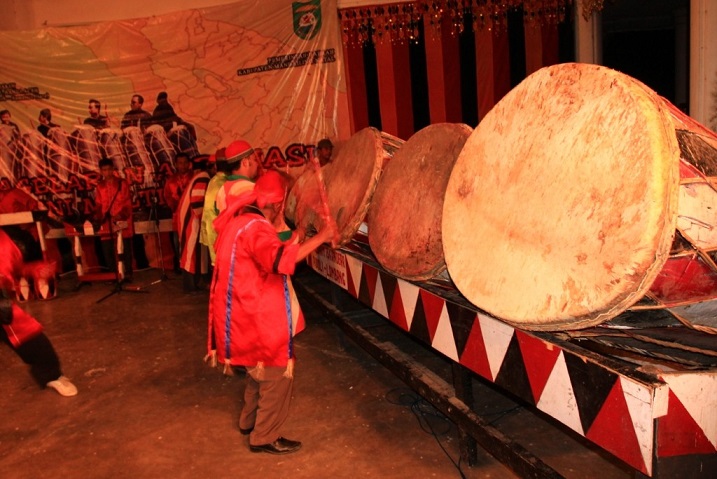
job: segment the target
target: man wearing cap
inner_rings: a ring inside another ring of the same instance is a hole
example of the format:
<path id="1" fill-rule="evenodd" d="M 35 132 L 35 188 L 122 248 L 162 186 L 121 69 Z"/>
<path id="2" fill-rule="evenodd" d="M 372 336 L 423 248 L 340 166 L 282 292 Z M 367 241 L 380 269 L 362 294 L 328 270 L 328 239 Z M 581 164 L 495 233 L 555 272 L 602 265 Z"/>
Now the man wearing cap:
<path id="1" fill-rule="evenodd" d="M 222 186 L 227 180 L 227 175 L 229 172 L 228 164 L 225 157 L 225 149 L 222 148 L 209 158 L 215 158 L 216 172 L 211 178 L 208 184 L 204 202 L 201 224 L 200 243 L 206 246 L 209 252 L 211 265 L 215 265 L 216 254 L 214 248 L 214 243 L 216 239 L 216 233 L 212 223 L 218 214 L 215 204 L 215 200 L 218 192 Z"/>
<path id="2" fill-rule="evenodd" d="M 329 139 L 325 138 L 320 140 L 317 144 L 316 149 L 316 156 L 319 162 L 322 167 L 329 163 L 331 159 L 333 148 L 332 142 Z"/>
<path id="3" fill-rule="evenodd" d="M 232 198 L 236 198 L 243 193 L 252 190 L 254 186 L 254 182 L 258 176 L 261 168 L 256 152 L 249 143 L 243 140 L 236 140 L 229 145 L 226 149 L 226 153 L 227 161 L 229 165 L 230 173 L 227 177 L 226 181 L 217 193 L 216 202 L 217 214 L 225 209 Z"/>
<path id="4" fill-rule="evenodd" d="M 180 248 L 180 266 L 183 278 L 183 288 L 185 293 L 192 293 L 198 290 L 202 275 L 207 275 L 209 258 L 207 249 L 199 241 L 201 221 L 206 190 L 210 177 L 206 170 L 209 155 L 200 155 L 192 159 L 192 163 L 194 175 L 181 196 L 177 210 L 177 230 Z"/>
<path id="5" fill-rule="evenodd" d="M 209 306 L 209 321 L 216 333 L 216 348 L 218 360 L 225 365 L 247 367 L 247 383 L 244 395 L 244 404 L 239 421 L 240 433 L 249 436 L 250 451 L 284 455 L 297 451 L 301 446 L 300 442 L 281 437 L 281 429 L 288 416 L 293 386 L 294 356 L 292 336 L 295 332 L 287 287 L 287 279 L 294 271 L 295 265 L 336 234 L 334 227 L 327 227 L 302 243 L 288 244 L 280 240 L 273 223 L 283 206 L 286 185 L 277 171 L 270 171 L 260 177 L 251 191 L 238 197 L 220 214 L 215 223 L 218 233 L 216 244 L 217 260 Z M 208 348 L 213 346 L 210 334 Z"/>

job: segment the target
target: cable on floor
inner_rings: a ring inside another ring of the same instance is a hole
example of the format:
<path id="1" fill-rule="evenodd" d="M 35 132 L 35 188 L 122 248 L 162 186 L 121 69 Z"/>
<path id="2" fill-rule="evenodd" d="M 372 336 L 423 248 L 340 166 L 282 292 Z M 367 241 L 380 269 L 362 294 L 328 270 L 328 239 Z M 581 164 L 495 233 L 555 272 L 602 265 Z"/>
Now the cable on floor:
<path id="1" fill-rule="evenodd" d="M 395 388 L 386 392 L 385 399 L 391 404 L 408 407 L 417 419 L 422 430 L 428 434 L 432 435 L 444 453 L 458 471 L 462 479 L 466 479 L 461 467 L 461 457 L 456 462 L 440 441 L 439 436 L 447 434 L 450 430 L 453 423 L 430 403 L 410 389 L 406 388 Z M 488 422 L 489 425 L 493 425 L 505 417 L 524 408 L 522 405 L 516 405 L 510 408 L 498 411 L 480 414 L 482 418 L 496 417 Z"/>
<path id="2" fill-rule="evenodd" d="M 461 468 L 460 459 L 456 462 L 440 441 L 439 435 L 444 435 L 448 433 L 452 426 L 452 422 L 444 415 L 423 398 L 409 389 L 401 388 L 395 388 L 387 392 L 385 396 L 386 400 L 391 404 L 408 407 L 417 419 L 422 430 L 428 434 L 432 435 L 441 449 L 457 470 L 462 479 L 467 479 Z M 441 430 L 437 430 L 439 426 Z"/>

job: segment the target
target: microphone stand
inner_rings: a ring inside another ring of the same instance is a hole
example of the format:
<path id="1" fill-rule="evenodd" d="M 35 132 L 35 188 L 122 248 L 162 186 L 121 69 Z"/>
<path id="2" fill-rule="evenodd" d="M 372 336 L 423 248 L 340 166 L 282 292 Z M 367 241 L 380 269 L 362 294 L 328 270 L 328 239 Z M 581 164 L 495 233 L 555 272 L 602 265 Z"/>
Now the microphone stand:
<path id="1" fill-rule="evenodd" d="M 156 193 L 151 198 L 151 204 L 149 218 L 150 222 L 154 218 L 155 232 L 155 238 L 157 243 L 159 255 L 159 263 L 161 271 L 161 278 L 149 284 L 153 285 L 169 279 L 165 269 L 160 227 L 160 220 L 158 216 L 158 203 L 159 199 Z"/>
<path id="2" fill-rule="evenodd" d="M 141 289 L 141 287 L 123 287 L 124 273 L 124 264 L 123 260 L 124 252 L 124 243 L 122 235 L 122 228 L 113 229 L 113 223 L 108 211 L 106 218 L 111 238 L 117 242 L 113 250 L 116 263 L 115 278 L 115 288 L 110 292 L 95 302 L 99 303 L 115 294 L 118 294 L 124 291 L 136 293 L 149 293 Z M 116 235 L 116 240 L 114 239 Z"/>

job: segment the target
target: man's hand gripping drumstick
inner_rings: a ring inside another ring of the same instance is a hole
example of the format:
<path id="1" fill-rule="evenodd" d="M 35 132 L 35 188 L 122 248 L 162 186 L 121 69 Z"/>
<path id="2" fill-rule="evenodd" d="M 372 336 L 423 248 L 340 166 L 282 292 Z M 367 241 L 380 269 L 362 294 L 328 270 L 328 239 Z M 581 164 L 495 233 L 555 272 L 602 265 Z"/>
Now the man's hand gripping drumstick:
<path id="1" fill-rule="evenodd" d="M 338 245 L 340 240 L 338 227 L 335 221 L 331 215 L 325 185 L 321 168 L 318 158 L 315 155 L 315 150 L 310 148 L 309 155 L 309 163 L 316 173 L 317 177 L 318 189 L 321 202 L 321 210 L 319 213 L 324 225 L 324 230 L 328 229 L 334 233 L 330 237 L 331 246 L 335 249 Z"/>

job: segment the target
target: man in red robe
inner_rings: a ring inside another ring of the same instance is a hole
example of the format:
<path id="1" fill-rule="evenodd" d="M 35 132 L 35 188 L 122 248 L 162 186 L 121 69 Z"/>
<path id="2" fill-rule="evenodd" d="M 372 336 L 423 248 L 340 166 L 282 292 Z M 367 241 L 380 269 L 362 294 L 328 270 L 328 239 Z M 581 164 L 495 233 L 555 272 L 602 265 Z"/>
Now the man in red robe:
<path id="1" fill-rule="evenodd" d="M 23 268 L 23 257 L 18 247 L 2 229 L 0 230 L 0 282 L 0 341 L 9 344 L 20 358 L 29 365 L 32 376 L 40 386 L 54 389 L 63 396 L 73 396 L 77 394 L 77 389 L 62 373 L 58 357 L 50 341 L 43 332 L 42 325 L 34 318 L 18 306 L 15 302 L 5 298 L 5 293 L 17 279 Z"/>
<path id="2" fill-rule="evenodd" d="M 217 218 L 214 223 L 219 235 L 216 243 L 217 259 L 211 291 L 209 316 L 215 330 L 218 361 L 226 365 L 247 367 L 247 383 L 244 397 L 245 403 L 239 420 L 240 432 L 249 436 L 250 451 L 285 454 L 297 451 L 301 446 L 300 442 L 281 437 L 281 428 L 287 418 L 293 383 L 294 360 L 291 300 L 286 278 L 294 272 L 295 264 L 335 235 L 334 227 L 323 228 L 318 234 L 302 243 L 288 244 L 280 240 L 273 222 L 282 210 L 285 193 L 285 184 L 278 172 L 270 171 L 259 178 L 253 190 L 241 196 Z"/>
<path id="3" fill-rule="evenodd" d="M 120 275 L 129 282 L 132 278 L 132 237 L 134 232 L 133 228 L 132 207 L 130 190 L 127 182 L 116 175 L 113 159 L 103 158 L 99 162 L 100 172 L 102 176 L 95 189 L 95 220 L 103 224 L 111 234 L 102 238 L 102 250 L 105 261 L 110 270 L 116 271 L 120 260 L 123 265 L 123 270 L 120 270 Z M 121 230 L 122 242 L 122 251 L 119 251 L 116 234 Z"/>

